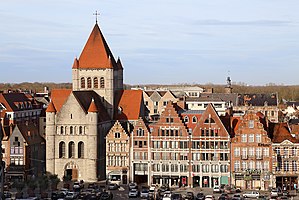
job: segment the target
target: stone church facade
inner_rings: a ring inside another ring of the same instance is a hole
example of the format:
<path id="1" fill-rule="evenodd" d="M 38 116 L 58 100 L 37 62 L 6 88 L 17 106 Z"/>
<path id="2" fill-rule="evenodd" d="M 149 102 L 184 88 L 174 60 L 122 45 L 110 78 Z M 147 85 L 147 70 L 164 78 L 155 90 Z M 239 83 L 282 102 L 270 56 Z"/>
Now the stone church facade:
<path id="1" fill-rule="evenodd" d="M 73 180 L 82 180 L 91 182 L 99 180 L 104 180 L 106 177 L 106 167 L 105 138 L 110 129 L 113 124 L 113 116 L 115 111 L 123 89 L 123 69 L 120 60 L 115 60 L 99 27 L 96 23 L 79 58 L 75 58 L 72 70 L 72 74 L 73 90 L 68 90 L 64 89 L 52 90 L 51 95 L 51 102 L 46 111 L 46 171 L 52 174 L 58 174 L 58 177 L 62 179 L 66 177 Z"/>

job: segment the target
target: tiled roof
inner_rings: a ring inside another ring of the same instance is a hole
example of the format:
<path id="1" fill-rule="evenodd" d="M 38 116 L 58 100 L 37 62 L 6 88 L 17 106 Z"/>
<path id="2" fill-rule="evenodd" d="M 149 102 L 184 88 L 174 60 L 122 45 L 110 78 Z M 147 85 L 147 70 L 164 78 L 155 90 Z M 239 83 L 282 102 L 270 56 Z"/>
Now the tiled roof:
<path id="1" fill-rule="evenodd" d="M 143 109 L 143 102 L 142 104 L 143 99 L 143 95 L 142 90 L 123 90 L 120 95 L 120 100 L 116 109 L 115 118 L 115 119 L 120 120 L 138 120 L 141 114 L 141 109 Z"/>
<path id="2" fill-rule="evenodd" d="M 52 101 L 51 101 L 48 106 L 46 110 L 46 112 L 56 112 L 56 110 Z"/>
<path id="3" fill-rule="evenodd" d="M 89 107 L 88 112 L 98 112 L 99 111 L 94 101 L 94 99 L 92 99 L 92 100 Z"/>
<path id="4" fill-rule="evenodd" d="M 25 95 L 27 94 L 21 93 L 1 93 L 0 96 L 0 103 L 4 105 L 6 109 L 5 111 L 10 112 L 18 111 L 20 110 L 33 109 L 27 106 L 29 105 L 33 105 L 33 101 L 28 98 L 29 97 Z"/>
<path id="5" fill-rule="evenodd" d="M 277 123 L 279 124 L 275 124 L 274 129 L 272 142 L 276 143 L 280 143 L 286 140 L 288 140 L 293 143 L 297 143 L 299 142 L 296 138 L 292 136 L 287 127 L 287 124 L 285 123 Z"/>
<path id="6" fill-rule="evenodd" d="M 113 69 L 118 69 L 119 67 L 117 65 L 112 53 L 110 50 L 108 45 L 97 23 L 95 25 L 79 58 L 79 68 L 82 69 L 104 69 L 108 68 Z"/>
<path id="7" fill-rule="evenodd" d="M 59 112 L 61 108 L 64 104 L 66 100 L 69 96 L 72 91 L 71 89 L 53 89 L 51 92 L 51 101 L 53 102 L 54 108 L 55 108 L 57 112 Z"/>
<path id="8" fill-rule="evenodd" d="M 277 106 L 278 104 L 277 99 L 277 95 L 275 94 L 239 94 L 238 96 L 238 100 L 239 106 L 249 105 L 256 106 L 266 106 L 264 105 L 273 106 Z"/>
<path id="9" fill-rule="evenodd" d="M 78 69 L 79 67 L 79 62 L 77 58 L 75 58 L 74 61 L 72 69 Z"/>

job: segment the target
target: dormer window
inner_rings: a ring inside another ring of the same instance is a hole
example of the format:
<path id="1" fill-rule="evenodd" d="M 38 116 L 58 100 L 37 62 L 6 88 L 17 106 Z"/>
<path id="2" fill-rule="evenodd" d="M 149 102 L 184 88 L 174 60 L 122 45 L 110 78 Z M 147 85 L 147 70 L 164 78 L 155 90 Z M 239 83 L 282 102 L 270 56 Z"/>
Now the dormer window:
<path id="1" fill-rule="evenodd" d="M 193 116 L 192 119 L 192 123 L 196 123 L 197 121 L 197 120 L 196 116 Z"/>
<path id="2" fill-rule="evenodd" d="M 187 123 L 189 122 L 189 120 L 188 116 L 185 116 L 184 118 L 184 122 Z"/>

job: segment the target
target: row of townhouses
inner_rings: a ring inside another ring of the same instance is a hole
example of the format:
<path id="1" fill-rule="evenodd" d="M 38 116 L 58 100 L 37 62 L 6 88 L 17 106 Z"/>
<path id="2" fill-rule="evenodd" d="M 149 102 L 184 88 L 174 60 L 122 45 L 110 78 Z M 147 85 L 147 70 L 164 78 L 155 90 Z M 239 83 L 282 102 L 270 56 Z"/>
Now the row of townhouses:
<path id="1" fill-rule="evenodd" d="M 140 183 L 175 186 L 204 187 L 211 187 L 222 184 L 232 184 L 238 187 L 249 189 L 259 188 L 264 190 L 278 186 L 292 188 L 298 183 L 298 132 L 294 131 L 299 124 L 279 123 L 278 94 L 242 94 L 232 93 L 231 80 L 227 79 L 226 93 L 218 94 L 198 88 L 188 88 L 184 91 L 173 88 L 169 90 L 162 89 L 156 90 L 125 90 L 123 82 L 123 67 L 120 58 L 115 59 L 97 23 L 96 23 L 79 57 L 75 58 L 72 68 L 72 89 L 51 89 L 51 99 L 45 108 L 43 100 L 39 102 L 32 95 L 21 93 L 0 93 L 0 103 L 1 129 L 3 133 L 2 146 L 5 180 L 19 181 L 27 179 L 31 176 L 39 176 L 46 173 L 57 174 L 60 179 L 67 178 L 92 182 L 106 179 L 123 184 L 133 181 Z"/>

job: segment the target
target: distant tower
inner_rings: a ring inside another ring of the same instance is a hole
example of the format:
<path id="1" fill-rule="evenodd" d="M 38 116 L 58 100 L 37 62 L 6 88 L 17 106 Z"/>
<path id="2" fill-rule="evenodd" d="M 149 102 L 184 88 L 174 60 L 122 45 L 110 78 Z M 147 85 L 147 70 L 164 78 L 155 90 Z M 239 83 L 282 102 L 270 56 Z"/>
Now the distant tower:
<path id="1" fill-rule="evenodd" d="M 230 77 L 227 77 L 227 83 L 225 89 L 225 93 L 229 94 L 232 93 L 232 89 L 233 89 L 231 85 L 231 81 Z"/>

